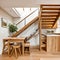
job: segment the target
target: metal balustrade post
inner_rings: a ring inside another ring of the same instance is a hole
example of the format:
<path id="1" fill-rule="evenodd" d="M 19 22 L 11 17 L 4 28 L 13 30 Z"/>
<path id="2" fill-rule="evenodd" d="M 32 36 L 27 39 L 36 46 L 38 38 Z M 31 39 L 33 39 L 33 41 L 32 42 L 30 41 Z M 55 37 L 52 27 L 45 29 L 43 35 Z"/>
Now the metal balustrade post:
<path id="1" fill-rule="evenodd" d="M 24 25 L 26 25 L 26 18 L 24 21 Z"/>

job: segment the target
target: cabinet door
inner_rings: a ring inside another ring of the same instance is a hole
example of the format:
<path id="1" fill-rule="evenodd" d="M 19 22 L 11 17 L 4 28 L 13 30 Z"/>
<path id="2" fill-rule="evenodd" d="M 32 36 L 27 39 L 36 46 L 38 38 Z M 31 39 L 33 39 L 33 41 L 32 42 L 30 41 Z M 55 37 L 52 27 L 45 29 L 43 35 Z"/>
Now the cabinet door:
<path id="1" fill-rule="evenodd" d="M 58 50 L 60 53 L 60 37 L 59 35 L 58 42 Z"/>
<path id="2" fill-rule="evenodd" d="M 47 36 L 47 52 L 50 52 L 51 53 L 56 51 L 56 37 L 54 36 Z"/>
<path id="3" fill-rule="evenodd" d="M 53 42 L 52 44 L 53 40 L 52 36 L 47 36 L 47 52 L 52 52 L 53 48 L 52 50 L 53 46 Z"/>
<path id="4" fill-rule="evenodd" d="M 56 36 L 56 52 L 60 52 L 60 36 Z"/>
<path id="5" fill-rule="evenodd" d="M 47 52 L 53 53 L 60 52 L 60 36 L 47 36 Z"/>
<path id="6" fill-rule="evenodd" d="M 51 49 L 52 47 L 52 52 L 55 53 L 56 49 L 56 36 L 52 36 L 51 38 L 52 38 L 51 44 L 52 42 L 52 46 Z"/>

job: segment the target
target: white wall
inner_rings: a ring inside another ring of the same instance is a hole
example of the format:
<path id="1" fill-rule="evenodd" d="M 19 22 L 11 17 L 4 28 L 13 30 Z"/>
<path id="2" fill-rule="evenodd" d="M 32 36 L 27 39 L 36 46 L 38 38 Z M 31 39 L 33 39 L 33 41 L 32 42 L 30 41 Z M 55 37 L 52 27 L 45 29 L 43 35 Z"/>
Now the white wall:
<path id="1" fill-rule="evenodd" d="M 6 27 L 7 28 L 1 27 L 1 18 L 3 18 L 6 22 L 7 24 L 12 23 L 12 17 L 10 16 L 4 11 L 0 8 L 0 55 L 2 53 L 3 43 L 3 38 L 8 37 L 9 33 L 8 32 L 8 28 Z"/>

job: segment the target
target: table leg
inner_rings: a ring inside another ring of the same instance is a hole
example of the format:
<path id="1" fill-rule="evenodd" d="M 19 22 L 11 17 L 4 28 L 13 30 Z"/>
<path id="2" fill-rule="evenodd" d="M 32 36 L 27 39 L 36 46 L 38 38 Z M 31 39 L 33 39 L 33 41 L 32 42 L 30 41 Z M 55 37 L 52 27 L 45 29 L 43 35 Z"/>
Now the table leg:
<path id="1" fill-rule="evenodd" d="M 24 56 L 24 42 L 22 42 L 22 53 Z"/>
<path id="2" fill-rule="evenodd" d="M 2 53 L 4 53 L 5 43 L 5 41 L 3 41 L 3 49 Z"/>
<path id="3" fill-rule="evenodd" d="M 10 52 L 10 51 L 9 40 L 8 43 L 8 56 Z"/>

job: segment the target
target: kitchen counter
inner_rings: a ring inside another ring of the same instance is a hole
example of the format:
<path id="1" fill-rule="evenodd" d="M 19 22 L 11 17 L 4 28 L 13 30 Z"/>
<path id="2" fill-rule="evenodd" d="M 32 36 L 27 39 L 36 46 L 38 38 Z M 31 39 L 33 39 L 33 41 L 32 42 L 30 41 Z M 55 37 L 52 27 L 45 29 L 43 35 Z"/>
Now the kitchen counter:
<path id="1" fill-rule="evenodd" d="M 60 36 L 60 32 L 58 35 L 58 33 L 54 33 L 52 34 L 43 34 L 46 36 Z"/>

